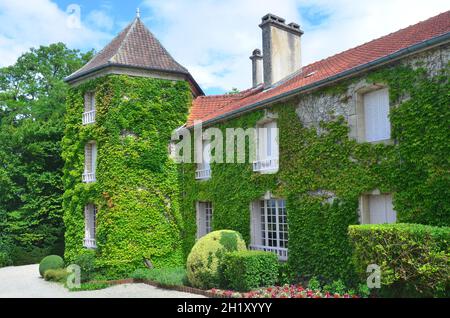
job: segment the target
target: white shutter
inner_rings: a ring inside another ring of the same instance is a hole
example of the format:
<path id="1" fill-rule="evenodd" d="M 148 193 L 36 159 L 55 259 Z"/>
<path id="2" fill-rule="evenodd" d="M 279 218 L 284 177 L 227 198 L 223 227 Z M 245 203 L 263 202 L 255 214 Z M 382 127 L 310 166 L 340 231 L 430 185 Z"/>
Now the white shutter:
<path id="1" fill-rule="evenodd" d="M 211 143 L 210 141 L 206 141 L 204 142 L 203 151 L 203 170 L 208 170 L 210 169 L 211 155 Z"/>
<path id="2" fill-rule="evenodd" d="M 260 209 L 261 209 L 260 203 L 258 200 L 257 202 L 253 202 L 251 206 L 251 240 L 252 238 L 251 244 L 254 245 L 261 245 L 262 243 L 261 230 L 262 232 L 261 225 L 261 213 Z"/>
<path id="3" fill-rule="evenodd" d="M 197 238 L 200 238 L 206 235 L 206 229 L 205 224 L 206 226 L 206 221 L 205 208 L 204 203 L 199 202 L 198 204 L 197 202 Z"/>
<path id="4" fill-rule="evenodd" d="M 96 233 L 96 208 L 94 205 L 90 204 L 85 207 L 85 238 L 95 240 Z"/>
<path id="5" fill-rule="evenodd" d="M 84 97 L 84 111 L 85 113 L 90 111 L 91 109 L 90 102 L 91 104 L 91 95 L 90 93 L 86 93 Z"/>
<path id="6" fill-rule="evenodd" d="M 90 110 L 93 111 L 96 109 L 96 104 L 95 93 L 91 93 L 90 96 L 91 100 L 90 101 Z"/>
<path id="7" fill-rule="evenodd" d="M 262 126 L 258 128 L 257 138 L 257 142 L 258 152 L 257 150 L 258 159 L 259 161 L 264 160 L 265 160 L 267 151 L 266 142 L 266 131 L 265 126 Z"/>
<path id="8" fill-rule="evenodd" d="M 92 143 L 89 143 L 85 145 L 85 173 L 92 173 Z"/>
<path id="9" fill-rule="evenodd" d="M 258 159 L 260 161 L 269 159 L 278 158 L 279 153 L 278 138 L 278 133 L 277 124 L 274 120 L 272 122 L 265 124 L 258 129 L 258 138 L 257 142 L 258 148 Z"/>
<path id="10" fill-rule="evenodd" d="M 397 218 L 396 213 L 393 207 L 392 195 L 373 195 L 369 197 L 369 214 L 370 224 L 391 224 L 396 222 Z"/>
<path id="11" fill-rule="evenodd" d="M 391 139 L 391 130 L 389 118 L 389 94 L 388 89 L 382 89 L 364 95 L 364 108 L 365 130 L 365 135 L 366 141 L 371 142 L 386 140 Z"/>
<path id="12" fill-rule="evenodd" d="M 270 153 L 268 153 L 269 157 L 272 158 L 278 158 L 279 156 L 278 131 L 276 122 L 272 122 L 268 125 L 268 129 L 270 132 L 270 138 L 268 139 L 268 143 L 270 146 Z"/>
<path id="13" fill-rule="evenodd" d="M 91 143 L 92 159 L 92 164 L 91 162 L 92 168 L 92 173 L 96 174 L 97 160 L 97 145 L 94 141 L 94 143 Z"/>
<path id="14" fill-rule="evenodd" d="M 370 223 L 373 224 L 382 224 L 386 223 L 386 206 L 384 197 L 380 195 L 375 195 L 377 196 L 370 196 L 369 203 L 370 219 Z"/>

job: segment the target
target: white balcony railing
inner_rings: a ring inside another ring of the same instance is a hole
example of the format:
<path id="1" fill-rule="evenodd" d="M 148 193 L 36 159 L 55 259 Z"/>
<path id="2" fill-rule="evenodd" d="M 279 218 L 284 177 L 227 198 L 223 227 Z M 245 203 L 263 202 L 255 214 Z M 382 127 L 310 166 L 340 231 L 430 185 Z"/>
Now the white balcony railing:
<path id="1" fill-rule="evenodd" d="M 288 249 L 284 248 L 272 247 L 263 246 L 255 245 L 250 245 L 250 249 L 253 250 L 269 252 L 275 253 L 278 257 L 280 261 L 287 261 L 288 259 Z"/>
<path id="2" fill-rule="evenodd" d="M 97 248 L 96 241 L 95 239 L 85 238 L 83 241 L 83 246 L 86 248 L 93 249 Z"/>
<path id="3" fill-rule="evenodd" d="M 96 182 L 96 177 L 95 173 L 84 173 L 82 176 L 82 181 L 85 183 L 91 183 Z"/>
<path id="4" fill-rule="evenodd" d="M 199 180 L 206 180 L 211 178 L 211 169 L 207 169 L 203 170 L 197 170 L 196 173 L 196 179 Z"/>
<path id="5" fill-rule="evenodd" d="M 256 161 L 253 164 L 253 171 L 256 172 L 277 172 L 279 168 L 279 159 L 277 158 L 270 158 L 268 159 Z"/>
<path id="6" fill-rule="evenodd" d="M 83 113 L 83 117 L 82 121 L 83 125 L 87 125 L 90 124 L 95 123 L 96 111 L 97 110 L 92 110 L 94 111 L 91 111 Z"/>

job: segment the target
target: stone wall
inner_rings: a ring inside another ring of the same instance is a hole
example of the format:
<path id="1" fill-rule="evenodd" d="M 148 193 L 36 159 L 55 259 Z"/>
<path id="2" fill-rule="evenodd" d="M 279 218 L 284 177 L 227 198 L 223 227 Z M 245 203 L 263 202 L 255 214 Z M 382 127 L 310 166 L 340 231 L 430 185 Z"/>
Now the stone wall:
<path id="1" fill-rule="evenodd" d="M 382 82 L 378 85 L 369 84 L 366 79 L 368 74 L 366 74 L 352 80 L 350 85 L 345 89 L 328 89 L 300 96 L 296 112 L 303 124 L 307 127 L 316 127 L 320 135 L 321 131 L 319 124 L 322 121 L 330 121 L 340 116 L 344 116 L 350 127 L 350 137 L 358 140 L 359 132 L 364 124 L 358 121 L 358 112 L 362 94 L 368 91 L 383 87 Z M 429 76 L 434 76 L 448 64 L 450 59 L 450 44 L 435 48 L 401 60 L 399 63 L 415 68 L 422 67 L 426 69 Z M 405 95 L 404 99 L 409 98 Z M 338 82 L 337 86 L 341 85 Z M 390 106 L 395 107 L 395 105 Z"/>

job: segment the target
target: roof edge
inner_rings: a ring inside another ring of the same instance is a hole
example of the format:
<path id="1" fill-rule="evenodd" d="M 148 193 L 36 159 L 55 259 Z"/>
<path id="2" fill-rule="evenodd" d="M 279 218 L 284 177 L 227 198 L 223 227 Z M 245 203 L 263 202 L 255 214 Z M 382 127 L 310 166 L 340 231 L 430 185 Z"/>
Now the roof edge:
<path id="1" fill-rule="evenodd" d="M 77 80 L 81 79 L 100 71 L 111 67 L 115 67 L 119 68 L 152 71 L 171 74 L 176 74 L 181 75 L 186 77 L 188 81 L 192 83 L 195 88 L 199 92 L 199 96 L 205 95 L 204 91 L 202 90 L 200 86 L 195 80 L 191 74 L 187 71 L 185 72 L 169 70 L 156 68 L 146 67 L 116 63 L 111 63 L 110 63 L 96 67 L 84 72 L 78 74 L 74 74 L 64 78 L 64 82 L 71 84 Z"/>
<path id="2" fill-rule="evenodd" d="M 300 93 L 323 87 L 329 84 L 377 67 L 400 59 L 406 56 L 437 46 L 450 42 L 450 32 L 448 32 L 400 50 L 391 54 L 367 63 L 363 64 L 314 83 L 300 87 L 270 98 L 254 103 L 205 121 L 202 124 L 204 127 L 233 118 L 237 117 L 240 115 L 266 106 L 292 97 Z M 194 126 L 192 125 L 187 128 L 191 128 Z"/>

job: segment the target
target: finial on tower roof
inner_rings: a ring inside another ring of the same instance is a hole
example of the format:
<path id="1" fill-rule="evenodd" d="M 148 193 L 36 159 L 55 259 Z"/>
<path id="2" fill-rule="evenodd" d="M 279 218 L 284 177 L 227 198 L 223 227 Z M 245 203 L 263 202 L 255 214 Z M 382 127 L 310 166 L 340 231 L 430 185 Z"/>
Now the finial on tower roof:
<path id="1" fill-rule="evenodd" d="M 140 10 L 141 9 L 137 8 L 136 13 L 136 17 L 139 18 L 140 18 Z"/>

